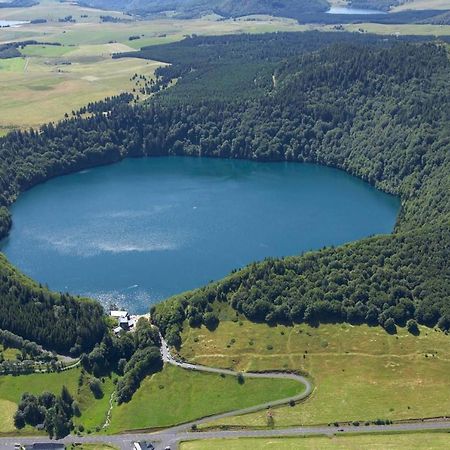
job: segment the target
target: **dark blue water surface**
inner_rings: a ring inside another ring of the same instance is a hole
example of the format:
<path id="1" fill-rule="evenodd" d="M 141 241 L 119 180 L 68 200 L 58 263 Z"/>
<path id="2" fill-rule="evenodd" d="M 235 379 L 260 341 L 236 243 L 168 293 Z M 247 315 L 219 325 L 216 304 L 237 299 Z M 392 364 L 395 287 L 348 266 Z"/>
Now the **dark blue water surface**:
<path id="1" fill-rule="evenodd" d="M 242 161 L 168 157 L 127 160 L 112 166 L 102 167 L 55 179 L 37 187 L 22 195 L 12 208 L 14 223 L 10 237 L 2 243 L 1 249 L 13 263 L 30 276 L 53 289 L 97 298 L 105 305 L 114 302 L 134 312 L 146 312 L 151 304 L 170 295 L 199 286 L 228 274 L 231 270 L 268 256 L 294 255 L 306 250 L 344 243 L 377 233 L 388 233 L 392 231 L 400 205 L 398 200 L 341 171 L 316 165 L 288 163 L 261 163 Z"/>

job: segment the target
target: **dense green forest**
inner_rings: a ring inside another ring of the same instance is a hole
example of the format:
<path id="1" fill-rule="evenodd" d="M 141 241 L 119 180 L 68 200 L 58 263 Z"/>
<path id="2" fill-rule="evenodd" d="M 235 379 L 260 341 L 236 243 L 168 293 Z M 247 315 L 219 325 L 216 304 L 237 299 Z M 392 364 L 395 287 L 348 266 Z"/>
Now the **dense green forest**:
<path id="1" fill-rule="evenodd" d="M 160 350 L 160 339 L 157 331 L 148 320 L 142 318 L 137 322 L 135 332 L 131 333 L 124 333 L 120 336 L 105 335 L 101 343 L 97 344 L 89 354 L 83 354 L 81 361 L 84 368 L 90 373 L 97 377 L 108 375 L 114 372 L 122 376 L 117 384 L 117 398 L 118 404 L 128 402 L 139 387 L 141 382 L 147 375 L 160 371 L 163 365 Z"/>
<path id="2" fill-rule="evenodd" d="M 23 56 L 19 49 L 22 49 L 27 46 L 36 45 L 44 45 L 44 43 L 33 40 L 29 40 L 25 41 L 21 41 L 5 43 L 0 45 L 0 59 L 6 59 L 19 57 Z M 45 45 L 60 46 L 62 44 L 56 43 L 45 43 Z"/>
<path id="3" fill-rule="evenodd" d="M 267 14 L 279 16 L 292 17 L 304 13 L 325 12 L 329 7 L 327 0 L 207 0 L 93 0 L 85 0 L 81 3 L 97 8 L 124 11 L 135 14 L 144 15 L 151 15 L 164 13 L 170 11 L 174 12 L 177 17 L 186 18 L 200 17 L 201 15 L 216 13 L 224 17 L 236 17 L 254 14 Z"/>
<path id="4" fill-rule="evenodd" d="M 349 3 L 351 7 L 356 8 L 366 9 L 370 9 L 384 11 L 389 11 L 393 7 L 398 6 L 404 4 L 408 2 L 408 0 L 351 0 Z"/>
<path id="5" fill-rule="evenodd" d="M 14 423 L 17 429 L 21 429 L 28 425 L 35 426 L 42 425 L 51 438 L 61 439 L 70 433 L 73 428 L 72 418 L 77 415 L 80 415 L 79 407 L 66 387 L 63 386 L 61 394 L 57 396 L 49 392 L 45 392 L 38 396 L 27 393 L 23 394 L 17 410 L 14 416 Z"/>
<path id="6" fill-rule="evenodd" d="M 221 281 L 162 303 L 153 310 L 154 318 L 172 343 L 179 344 L 179 332 L 185 319 L 195 326 L 203 322 L 212 328 L 217 322 L 210 303 L 223 300 L 252 320 L 269 322 L 340 321 L 379 323 L 391 331 L 410 320 L 450 328 L 449 244 L 450 200 L 450 93 L 449 60 L 445 45 L 422 38 L 390 39 L 344 33 L 337 35 L 313 32 L 254 36 L 191 38 L 179 43 L 145 49 L 138 56 L 155 59 L 162 55 L 172 66 L 158 70 L 157 89 L 166 86 L 169 79 L 178 78 L 175 86 L 161 91 L 145 104 L 130 104 L 131 95 L 124 95 L 91 105 L 57 124 L 48 124 L 39 131 L 15 131 L 0 140 L 0 182 L 1 228 L 5 234 L 11 223 L 5 208 L 23 191 L 54 176 L 120 160 L 126 157 L 173 155 L 313 162 L 340 168 L 402 198 L 402 209 L 394 235 L 369 239 L 335 249 L 253 264 Z M 0 295 L 1 327 L 52 348 L 80 350 L 100 341 L 103 330 L 100 305 L 68 296 L 52 294 L 23 277 L 2 258 L 0 268 L 5 287 Z M 146 367 L 155 364 L 154 353 L 140 355 L 145 362 L 136 369 L 130 361 L 130 393 Z"/>
<path id="7" fill-rule="evenodd" d="M 449 25 L 450 23 L 450 11 L 446 11 L 442 13 L 423 20 L 422 23 L 427 23 L 437 25 Z"/>
<path id="8" fill-rule="evenodd" d="M 67 294 L 52 293 L 47 289 L 35 283 L 10 266 L 5 257 L 0 254 L 0 328 L 14 333 L 28 340 L 37 342 L 46 348 L 65 353 L 70 351 L 72 355 L 77 355 L 81 352 L 90 350 L 103 336 L 106 328 L 103 318 L 103 309 L 97 302 L 86 299 L 79 299 Z"/>

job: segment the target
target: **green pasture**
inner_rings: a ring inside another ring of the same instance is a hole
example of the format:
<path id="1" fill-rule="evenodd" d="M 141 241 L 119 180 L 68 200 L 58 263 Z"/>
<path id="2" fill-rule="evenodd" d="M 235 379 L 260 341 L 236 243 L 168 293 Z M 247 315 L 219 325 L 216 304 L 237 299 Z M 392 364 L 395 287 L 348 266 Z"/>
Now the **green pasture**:
<path id="1" fill-rule="evenodd" d="M 337 421 L 359 421 L 374 420 L 378 418 L 394 420 L 448 415 L 450 408 L 450 399 L 448 395 L 450 366 L 450 337 L 439 330 L 422 328 L 420 336 L 414 336 L 400 328 L 397 335 L 389 335 L 381 327 L 353 326 L 347 324 L 325 325 L 315 328 L 304 325 L 271 327 L 243 320 L 239 322 L 223 321 L 215 331 L 211 332 L 204 328 L 196 329 L 185 327 L 181 357 L 196 363 L 245 371 L 282 370 L 295 370 L 310 374 L 316 387 L 309 399 L 294 407 L 281 407 L 274 410 L 274 424 L 279 427 L 307 424 L 325 424 Z M 231 425 L 264 427 L 268 424 L 265 411 L 243 416 L 221 420 L 211 425 Z"/>
<path id="2" fill-rule="evenodd" d="M 21 50 L 22 55 L 28 57 L 32 56 L 37 57 L 49 58 L 61 57 L 69 52 L 73 50 L 71 47 L 51 45 L 29 45 Z"/>
<path id="3" fill-rule="evenodd" d="M 116 433 L 128 430 L 165 427 L 190 421 L 203 417 L 219 413 L 242 408 L 296 395 L 305 388 L 297 382 L 292 380 L 248 379 L 241 385 L 235 376 L 223 376 L 189 371 L 172 366 L 166 366 L 163 371 L 145 379 L 131 401 L 114 408 L 112 414 L 112 423 L 106 433 Z"/>
<path id="4" fill-rule="evenodd" d="M 378 450 L 438 450 L 450 447 L 450 433 L 443 431 L 433 432 L 368 434 L 350 435 L 335 435 L 330 437 L 320 436 L 309 437 L 263 438 L 224 439 L 208 440 L 200 440 L 182 443 L 180 447 L 181 450 L 230 450 L 264 450 L 268 449 L 287 450 L 355 450 L 365 449 Z"/>

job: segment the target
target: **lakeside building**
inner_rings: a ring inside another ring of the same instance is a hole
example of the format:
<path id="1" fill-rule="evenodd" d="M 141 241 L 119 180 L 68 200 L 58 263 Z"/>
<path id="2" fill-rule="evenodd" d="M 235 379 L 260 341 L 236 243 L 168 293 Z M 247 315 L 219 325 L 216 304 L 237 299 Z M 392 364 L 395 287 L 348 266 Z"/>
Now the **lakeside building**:
<path id="1" fill-rule="evenodd" d="M 128 311 L 122 310 L 114 310 L 110 312 L 110 317 L 117 319 L 117 327 L 113 330 L 116 335 L 120 334 L 123 331 L 132 331 L 136 324 L 137 320 L 137 316 L 131 316 Z"/>

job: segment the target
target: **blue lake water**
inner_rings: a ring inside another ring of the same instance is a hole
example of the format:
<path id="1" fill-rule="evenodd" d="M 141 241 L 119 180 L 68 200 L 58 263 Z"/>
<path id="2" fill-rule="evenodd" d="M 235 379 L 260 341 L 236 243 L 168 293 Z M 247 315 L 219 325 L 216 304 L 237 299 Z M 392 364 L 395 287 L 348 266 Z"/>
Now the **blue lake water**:
<path id="1" fill-rule="evenodd" d="M 231 270 L 268 256 L 292 255 L 329 245 L 336 245 L 379 233 L 390 233 L 394 227 L 400 204 L 398 200 L 339 170 L 310 164 L 270 163 L 175 157 L 128 159 L 116 165 L 98 168 L 54 179 L 23 194 L 12 207 L 14 224 L 10 236 L 2 242 L 0 248 L 12 262 L 28 275 L 54 289 L 97 298 L 106 306 L 112 302 L 139 313 L 148 311 L 149 305 L 170 295 L 194 288 L 227 275 Z"/>
<path id="2" fill-rule="evenodd" d="M 368 9 L 363 9 L 347 7 L 330 7 L 330 9 L 326 12 L 329 14 L 335 14 L 356 15 L 367 15 L 382 14 L 386 14 L 386 12 L 380 10 Z"/>

